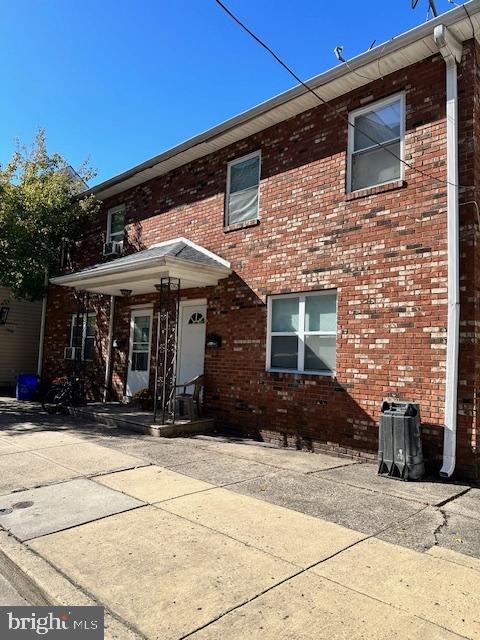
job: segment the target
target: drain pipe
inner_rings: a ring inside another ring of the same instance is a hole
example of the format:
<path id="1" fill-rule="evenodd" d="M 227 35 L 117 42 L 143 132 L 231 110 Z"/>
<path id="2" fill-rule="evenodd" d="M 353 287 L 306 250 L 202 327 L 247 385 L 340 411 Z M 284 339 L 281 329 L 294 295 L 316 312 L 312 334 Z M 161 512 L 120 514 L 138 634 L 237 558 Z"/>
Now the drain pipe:
<path id="1" fill-rule="evenodd" d="M 111 383 L 112 373 L 113 342 L 114 314 L 115 316 L 115 295 L 110 295 L 110 310 L 109 319 L 108 336 L 107 355 L 105 373 L 105 384 L 103 396 L 103 403 L 106 403 L 109 399 L 109 392 Z"/>
<path id="2" fill-rule="evenodd" d="M 42 302 L 41 319 L 39 337 L 39 343 L 37 361 L 37 375 L 42 378 L 43 369 L 44 347 L 45 338 L 46 322 L 47 307 L 48 291 L 48 274 L 46 271 L 44 280 L 45 290 Z"/>
<path id="3" fill-rule="evenodd" d="M 434 30 L 434 40 L 445 61 L 446 67 L 446 111 L 447 133 L 447 214 L 448 244 L 448 312 L 447 337 L 445 402 L 443 463 L 440 473 L 441 477 L 448 478 L 454 473 L 456 461 L 457 399 L 459 347 L 460 303 L 459 268 L 459 199 L 458 176 L 458 121 L 457 64 L 461 61 L 463 44 L 456 39 L 444 25 L 438 25 Z"/>

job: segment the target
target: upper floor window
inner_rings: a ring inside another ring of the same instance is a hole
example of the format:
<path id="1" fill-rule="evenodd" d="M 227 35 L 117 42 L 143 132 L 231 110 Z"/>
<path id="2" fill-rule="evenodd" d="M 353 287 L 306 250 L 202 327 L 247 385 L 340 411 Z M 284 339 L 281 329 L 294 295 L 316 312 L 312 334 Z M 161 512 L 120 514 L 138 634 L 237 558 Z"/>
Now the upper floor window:
<path id="1" fill-rule="evenodd" d="M 230 162 L 228 166 L 226 204 L 225 221 L 226 225 L 257 219 L 259 207 L 259 194 L 260 176 L 261 154 L 259 150 L 248 155 Z"/>
<path id="2" fill-rule="evenodd" d="M 107 227 L 106 242 L 120 242 L 124 240 L 125 217 L 125 205 L 121 205 L 116 207 L 109 209 L 107 219 Z"/>
<path id="3" fill-rule="evenodd" d="M 74 347 L 83 351 L 81 358 L 87 360 L 92 360 L 94 351 L 94 343 L 96 328 L 96 313 L 81 313 L 72 315 L 70 342 L 70 347 Z"/>
<path id="4" fill-rule="evenodd" d="M 267 369 L 303 373 L 331 374 L 335 371 L 336 361 L 337 297 L 336 291 L 329 290 L 302 294 L 292 294 L 269 297 L 268 302 L 267 355 Z"/>
<path id="5" fill-rule="evenodd" d="M 405 126 L 405 105 L 404 94 L 397 95 L 356 110 L 349 114 L 348 149 L 348 191 L 352 192 L 361 189 L 379 185 L 402 178 L 403 145 Z"/>

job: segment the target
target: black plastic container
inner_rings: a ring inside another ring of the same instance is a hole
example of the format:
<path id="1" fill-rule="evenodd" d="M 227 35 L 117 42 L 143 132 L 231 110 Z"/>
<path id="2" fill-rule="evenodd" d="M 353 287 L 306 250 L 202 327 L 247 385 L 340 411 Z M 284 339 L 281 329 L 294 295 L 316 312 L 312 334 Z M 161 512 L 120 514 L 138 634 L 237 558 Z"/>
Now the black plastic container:
<path id="1" fill-rule="evenodd" d="M 421 480 L 425 473 L 421 434 L 420 413 L 418 404 L 403 402 L 393 402 L 383 401 L 379 429 L 378 474 L 402 480 Z"/>

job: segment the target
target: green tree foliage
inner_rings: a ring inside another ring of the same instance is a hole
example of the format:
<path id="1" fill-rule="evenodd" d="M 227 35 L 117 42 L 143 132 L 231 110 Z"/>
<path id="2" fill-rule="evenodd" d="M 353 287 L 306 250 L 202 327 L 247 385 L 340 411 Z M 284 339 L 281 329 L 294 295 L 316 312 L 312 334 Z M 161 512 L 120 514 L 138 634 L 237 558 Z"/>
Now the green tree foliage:
<path id="1" fill-rule="evenodd" d="M 80 193 L 86 189 L 86 181 L 95 175 L 85 163 L 75 172 L 63 157 L 56 153 L 49 155 L 46 148 L 45 134 L 42 129 L 37 135 L 30 149 L 20 145 L 6 166 L 0 166 L 0 284 L 10 289 L 14 297 L 36 300 L 44 294 L 45 274 L 52 275 L 59 270 L 61 249 L 72 246 L 82 236 L 82 231 L 97 213 L 100 203 L 92 196 L 81 197 Z"/>

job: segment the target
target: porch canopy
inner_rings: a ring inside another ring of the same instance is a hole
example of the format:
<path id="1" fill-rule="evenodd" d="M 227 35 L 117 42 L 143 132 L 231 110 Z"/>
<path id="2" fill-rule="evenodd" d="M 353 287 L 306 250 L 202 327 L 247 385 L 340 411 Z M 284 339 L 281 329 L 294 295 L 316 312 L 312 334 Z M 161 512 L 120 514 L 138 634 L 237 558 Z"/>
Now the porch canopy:
<path id="1" fill-rule="evenodd" d="M 179 279 L 181 289 L 216 285 L 220 279 L 228 277 L 231 273 L 230 263 L 213 253 L 183 237 L 157 244 L 147 249 L 75 272 L 49 279 L 52 284 L 71 287 L 80 290 L 109 295 L 121 295 L 121 290 L 131 290 L 130 296 L 154 292 L 161 278 L 169 277 Z"/>

